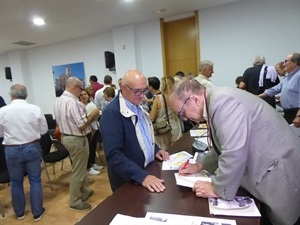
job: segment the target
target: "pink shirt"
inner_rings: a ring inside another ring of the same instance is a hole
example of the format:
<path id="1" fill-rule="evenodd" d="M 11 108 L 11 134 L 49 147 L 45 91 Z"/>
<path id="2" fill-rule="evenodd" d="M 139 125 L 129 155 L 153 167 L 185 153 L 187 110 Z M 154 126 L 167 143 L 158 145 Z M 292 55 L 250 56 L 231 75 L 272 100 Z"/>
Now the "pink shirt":
<path id="1" fill-rule="evenodd" d="M 91 85 L 93 89 L 93 95 L 92 93 L 93 100 L 95 97 L 95 93 L 100 89 L 104 87 L 104 85 L 97 82 L 93 82 Z"/>

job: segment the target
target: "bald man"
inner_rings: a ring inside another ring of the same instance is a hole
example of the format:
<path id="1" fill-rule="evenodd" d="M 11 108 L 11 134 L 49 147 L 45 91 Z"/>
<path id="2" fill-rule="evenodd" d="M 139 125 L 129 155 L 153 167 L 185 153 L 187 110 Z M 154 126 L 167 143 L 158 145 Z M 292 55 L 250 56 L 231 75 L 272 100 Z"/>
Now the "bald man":
<path id="1" fill-rule="evenodd" d="M 78 99 L 82 90 L 84 90 L 83 84 L 77 77 L 70 77 L 66 82 L 66 89 L 63 93 L 57 100 L 55 104 L 54 111 L 56 120 L 60 128 L 62 135 L 62 142 L 69 151 L 72 162 L 72 170 L 70 182 L 70 209 L 77 211 L 85 211 L 91 209 L 91 205 L 85 202 L 93 195 L 94 192 L 88 188 L 89 181 L 88 180 L 86 168 L 89 155 L 89 142 L 87 136 L 91 131 L 90 125 L 99 115 L 99 111 L 97 108 L 94 110 L 87 116 L 85 107 Z"/>
<path id="2" fill-rule="evenodd" d="M 162 192 L 166 189 L 162 180 L 148 173 L 143 169 L 156 158 L 160 160 L 165 160 L 169 159 L 169 154 L 165 151 L 159 149 L 155 142 L 155 137 L 153 131 L 152 123 L 147 112 L 142 109 L 141 102 L 147 90 L 147 79 L 142 73 L 137 70 L 128 70 L 124 75 L 122 79 L 121 90 L 111 103 L 104 109 L 100 122 L 100 128 L 103 140 L 103 145 L 106 157 L 109 178 L 112 191 L 115 191 L 125 183 L 130 182 L 141 185 L 146 188 L 151 192 Z"/>

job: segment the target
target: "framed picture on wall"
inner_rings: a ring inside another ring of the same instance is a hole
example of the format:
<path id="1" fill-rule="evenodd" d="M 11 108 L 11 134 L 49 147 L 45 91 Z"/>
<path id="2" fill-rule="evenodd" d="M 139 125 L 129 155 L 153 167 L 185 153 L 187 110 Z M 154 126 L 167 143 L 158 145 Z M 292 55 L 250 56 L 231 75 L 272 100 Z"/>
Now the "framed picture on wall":
<path id="1" fill-rule="evenodd" d="M 52 70 L 54 79 L 54 82 L 56 97 L 58 97 L 64 92 L 65 88 L 65 84 L 67 79 L 71 77 L 76 77 L 82 81 L 85 87 L 85 79 L 84 64 L 83 62 L 79 62 L 77 63 L 66 64 L 62 65 L 52 66 Z"/>

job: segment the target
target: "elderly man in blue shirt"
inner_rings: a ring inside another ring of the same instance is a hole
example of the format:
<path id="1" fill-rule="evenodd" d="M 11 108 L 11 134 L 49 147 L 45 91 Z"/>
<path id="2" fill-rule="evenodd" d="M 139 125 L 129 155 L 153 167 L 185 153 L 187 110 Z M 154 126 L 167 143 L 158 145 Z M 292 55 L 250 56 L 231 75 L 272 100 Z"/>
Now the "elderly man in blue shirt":
<path id="1" fill-rule="evenodd" d="M 282 82 L 275 86 L 264 91 L 266 92 L 259 95 L 259 97 L 273 96 L 281 92 L 281 106 L 284 110 L 284 117 L 289 124 L 293 123 L 296 127 L 300 127 L 300 53 L 294 53 L 287 56 L 286 60 L 284 61 L 285 65 L 285 69 L 287 73 L 286 78 Z"/>

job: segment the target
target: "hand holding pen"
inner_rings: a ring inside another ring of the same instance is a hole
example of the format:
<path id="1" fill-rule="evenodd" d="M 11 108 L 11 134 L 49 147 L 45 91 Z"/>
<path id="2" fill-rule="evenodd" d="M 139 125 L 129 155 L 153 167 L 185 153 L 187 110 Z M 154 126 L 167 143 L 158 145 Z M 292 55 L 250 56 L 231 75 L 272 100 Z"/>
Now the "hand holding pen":
<path id="1" fill-rule="evenodd" d="M 179 174 L 184 176 L 185 175 L 192 174 L 200 171 L 204 169 L 203 165 L 200 163 L 196 161 L 198 156 L 198 153 L 195 153 L 194 158 L 190 160 L 189 158 L 182 166 L 180 166 L 179 170 Z"/>

